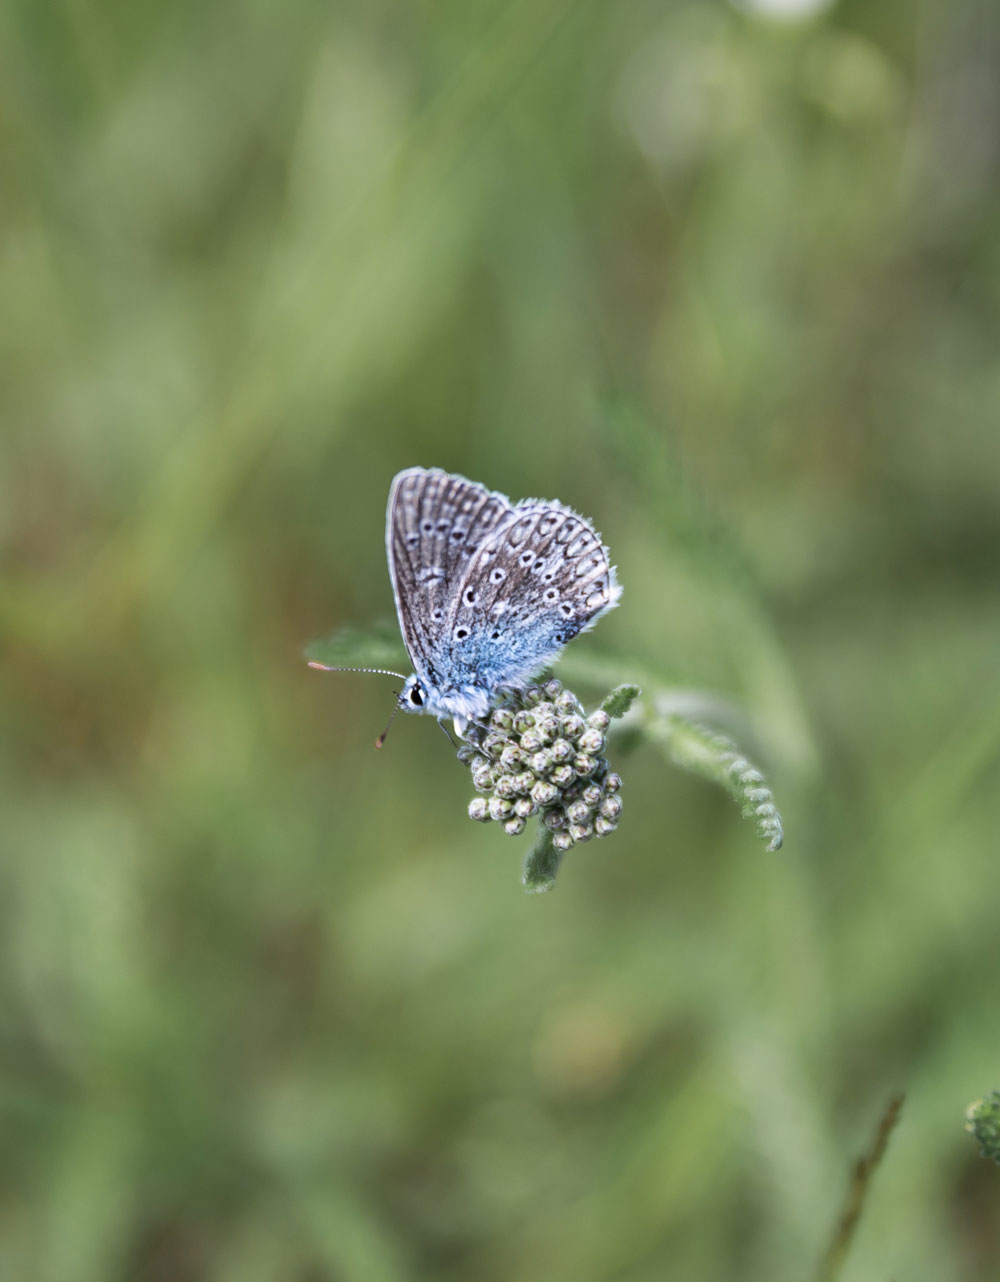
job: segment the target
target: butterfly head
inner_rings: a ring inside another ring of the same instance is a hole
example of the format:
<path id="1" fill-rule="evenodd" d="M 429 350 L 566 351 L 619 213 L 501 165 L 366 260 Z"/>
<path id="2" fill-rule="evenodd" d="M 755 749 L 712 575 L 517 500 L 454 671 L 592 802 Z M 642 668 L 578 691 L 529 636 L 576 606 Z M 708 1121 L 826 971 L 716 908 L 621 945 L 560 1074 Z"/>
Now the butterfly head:
<path id="1" fill-rule="evenodd" d="M 397 700 L 398 708 L 410 713 L 432 715 L 442 722 L 447 719 L 452 720 L 458 737 L 464 736 L 468 723 L 473 720 L 480 720 L 488 714 L 491 702 L 485 688 L 475 686 L 451 687 L 434 685 L 415 673 L 406 678 Z"/>
<path id="2" fill-rule="evenodd" d="M 414 673 L 405 679 L 403 687 L 398 696 L 398 706 L 404 711 L 412 713 L 423 713 L 429 711 L 429 695 L 426 687 Z"/>

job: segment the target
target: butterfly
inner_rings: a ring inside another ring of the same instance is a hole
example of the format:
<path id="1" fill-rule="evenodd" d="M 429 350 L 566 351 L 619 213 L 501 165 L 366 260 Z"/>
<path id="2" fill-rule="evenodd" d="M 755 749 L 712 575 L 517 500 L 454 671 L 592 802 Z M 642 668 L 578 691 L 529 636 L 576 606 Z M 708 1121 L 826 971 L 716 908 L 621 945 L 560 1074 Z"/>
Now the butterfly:
<path id="1" fill-rule="evenodd" d="M 504 692 L 522 689 L 554 660 L 565 644 L 617 604 L 621 593 L 609 555 L 590 522 L 557 501 L 529 499 L 513 504 L 506 496 L 462 477 L 439 470 L 416 467 L 399 472 L 392 481 L 387 505 L 386 552 L 400 628 L 414 672 L 405 679 L 397 704 L 405 711 L 453 719 L 457 734 L 463 735 L 469 721 L 481 721 Z"/>

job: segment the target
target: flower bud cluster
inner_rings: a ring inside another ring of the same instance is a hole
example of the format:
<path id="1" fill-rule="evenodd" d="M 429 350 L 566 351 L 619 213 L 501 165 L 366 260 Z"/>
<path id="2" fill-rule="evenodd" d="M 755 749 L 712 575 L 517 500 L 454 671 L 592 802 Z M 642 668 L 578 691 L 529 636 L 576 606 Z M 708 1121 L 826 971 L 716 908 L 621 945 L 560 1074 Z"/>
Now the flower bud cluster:
<path id="1" fill-rule="evenodd" d="M 982 1098 L 970 1104 L 966 1112 L 966 1129 L 974 1135 L 979 1144 L 982 1155 L 1000 1163 L 1000 1091 L 993 1090 Z"/>
<path id="2" fill-rule="evenodd" d="M 482 822 L 499 821 L 510 836 L 522 833 L 529 818 L 537 816 L 551 832 L 554 848 L 564 852 L 577 843 L 611 834 L 617 827 L 622 808 L 619 776 L 611 771 L 603 754 L 609 714 L 600 708 L 587 716 L 576 696 L 554 679 L 507 696 L 491 713 L 486 726 L 470 725 L 458 756 L 468 766 L 478 795 L 469 804 L 469 817 Z"/>

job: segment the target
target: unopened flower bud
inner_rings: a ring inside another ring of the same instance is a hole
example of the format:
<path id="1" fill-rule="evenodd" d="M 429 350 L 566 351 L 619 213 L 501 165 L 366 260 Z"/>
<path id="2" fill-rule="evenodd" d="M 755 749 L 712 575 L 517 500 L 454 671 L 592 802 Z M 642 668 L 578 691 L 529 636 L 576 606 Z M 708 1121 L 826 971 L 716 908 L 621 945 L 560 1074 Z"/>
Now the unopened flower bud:
<path id="1" fill-rule="evenodd" d="M 495 796 L 489 799 L 488 805 L 490 817 L 494 820 L 499 821 L 503 821 L 511 816 L 513 810 L 512 801 Z"/>
<path id="2" fill-rule="evenodd" d="M 468 809 L 468 813 L 470 818 L 478 822 L 489 822 L 491 817 L 489 811 L 489 806 L 487 800 L 483 797 L 476 797 L 469 802 Z"/>
<path id="3" fill-rule="evenodd" d="M 594 820 L 594 832 L 597 837 L 604 837 L 615 831 L 618 827 L 617 823 L 603 817 L 600 815 Z"/>
<path id="4" fill-rule="evenodd" d="M 500 707 L 493 710 L 490 720 L 492 726 L 498 730 L 508 732 L 513 729 L 514 721 L 514 715 L 508 708 Z"/>
<path id="5" fill-rule="evenodd" d="M 574 843 L 574 839 L 569 832 L 563 831 L 558 831 L 553 833 L 552 840 L 553 845 L 556 850 L 563 853 L 571 849 Z"/>
<path id="6" fill-rule="evenodd" d="M 546 750 L 542 750 L 532 755 L 529 764 L 533 772 L 537 775 L 545 775 L 550 771 L 555 763 L 550 752 Z"/>
<path id="7" fill-rule="evenodd" d="M 535 728 L 541 739 L 543 744 L 550 744 L 555 740 L 559 732 L 559 721 L 553 714 L 537 717 Z"/>
<path id="8" fill-rule="evenodd" d="M 613 821 L 617 821 L 621 814 L 623 808 L 621 798 L 616 795 L 611 795 L 604 798 L 599 807 L 600 813 L 604 818 Z"/>
<path id="9" fill-rule="evenodd" d="M 502 751 L 500 755 L 500 762 L 504 770 L 508 772 L 514 772 L 523 764 L 524 758 L 520 750 L 516 745 L 508 744 Z"/>
<path id="10" fill-rule="evenodd" d="M 559 798 L 559 789 L 554 784 L 544 781 L 538 781 L 531 790 L 530 795 L 537 806 L 544 807 L 552 804 Z"/>
<path id="11" fill-rule="evenodd" d="M 537 813 L 537 807 L 529 797 L 519 797 L 514 804 L 514 815 L 526 819 Z"/>
<path id="12" fill-rule="evenodd" d="M 576 712 L 579 706 L 579 701 L 573 693 L 567 690 L 563 690 L 554 700 L 555 706 L 558 712 L 565 714 L 566 713 Z"/>
<path id="13" fill-rule="evenodd" d="M 561 723 L 562 734 L 568 739 L 575 742 L 584 732 L 586 724 L 581 716 L 574 714 L 563 716 Z"/>
<path id="14" fill-rule="evenodd" d="M 581 794 L 582 800 L 592 807 L 597 806 L 602 799 L 603 793 L 600 785 L 592 783 L 584 788 Z"/>
<path id="15" fill-rule="evenodd" d="M 579 749 L 583 752 L 593 756 L 598 755 L 603 749 L 605 745 L 605 736 L 599 731 L 592 728 L 586 728 L 577 741 Z"/>
<path id="16" fill-rule="evenodd" d="M 611 718 L 607 712 L 599 708 L 590 714 L 587 719 L 588 723 L 590 727 L 603 733 L 609 727 Z"/>
<path id="17" fill-rule="evenodd" d="M 497 779 L 494 787 L 494 791 L 496 796 L 506 800 L 513 800 L 517 793 L 513 777 L 502 773 Z"/>
<path id="18" fill-rule="evenodd" d="M 564 763 L 570 761 L 576 753 L 573 746 L 567 739 L 557 738 L 552 744 L 550 750 L 553 760 L 557 763 Z"/>
<path id="19" fill-rule="evenodd" d="M 539 751 L 543 745 L 542 739 L 536 728 L 530 728 L 521 735 L 520 742 L 520 747 L 522 751 L 529 754 Z"/>
<path id="20" fill-rule="evenodd" d="M 494 785 L 495 778 L 493 769 L 488 765 L 483 763 L 473 771 L 472 776 L 473 783 L 477 790 L 481 792 L 487 792 L 491 790 Z"/>
<path id="21" fill-rule="evenodd" d="M 585 753 L 581 753 L 574 758 L 573 765 L 573 769 L 576 774 L 581 777 L 589 777 L 593 772 L 597 764 L 596 758 Z"/>
<path id="22" fill-rule="evenodd" d="M 514 816 L 503 823 L 504 830 L 508 835 L 517 836 L 523 832 L 526 826 L 526 821 L 524 817 Z"/>
<path id="23" fill-rule="evenodd" d="M 589 824 L 584 825 L 570 824 L 569 833 L 575 843 L 581 843 L 589 841 L 594 835 L 594 830 L 593 826 Z"/>
<path id="24" fill-rule="evenodd" d="M 612 794 L 616 793 L 620 790 L 622 783 L 621 777 L 616 773 L 613 772 L 608 774 L 604 780 L 604 787 L 607 793 Z"/>
<path id="25" fill-rule="evenodd" d="M 514 720 L 514 729 L 518 734 L 522 734 L 526 731 L 534 726 L 534 713 L 525 709 L 516 713 Z"/>
<path id="26" fill-rule="evenodd" d="M 570 804 L 566 809 L 567 817 L 572 825 L 585 825 L 592 819 L 592 813 L 591 808 L 581 799 Z"/>
<path id="27" fill-rule="evenodd" d="M 551 773 L 551 781 L 559 787 L 563 788 L 570 784 L 575 777 L 572 766 L 565 764 L 561 764 L 556 766 Z"/>

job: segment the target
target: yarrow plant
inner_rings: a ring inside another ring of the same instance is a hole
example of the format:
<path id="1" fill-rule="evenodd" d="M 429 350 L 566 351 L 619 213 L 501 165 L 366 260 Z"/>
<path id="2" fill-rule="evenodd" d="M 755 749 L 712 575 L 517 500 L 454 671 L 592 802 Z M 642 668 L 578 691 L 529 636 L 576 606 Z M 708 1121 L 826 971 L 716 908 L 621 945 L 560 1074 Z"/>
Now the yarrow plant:
<path id="1" fill-rule="evenodd" d="M 646 697 L 637 684 L 619 684 L 589 713 L 578 696 L 555 677 L 542 678 L 519 691 L 503 691 L 496 696 L 485 716 L 464 723 L 457 755 L 467 769 L 475 794 L 467 806 L 468 816 L 479 823 L 497 823 L 508 836 L 522 836 L 534 819 L 538 835 L 524 862 L 523 884 L 531 894 L 551 890 L 564 855 L 575 847 L 616 832 L 623 813 L 621 776 L 609 762 L 609 741 L 617 732 L 620 749 L 646 744 L 657 747 L 668 760 L 726 789 L 754 825 L 767 850 L 778 850 L 784 838 L 781 818 L 762 772 L 732 740 L 691 713 L 702 709 L 707 722 L 725 708 L 717 699 L 687 691 L 681 698 L 651 676 L 652 694 Z M 401 663 L 397 630 L 389 625 L 373 629 L 350 628 L 307 647 L 307 658 L 316 666 L 366 665 L 384 670 Z M 612 678 L 625 666 L 619 661 L 591 656 L 585 663 L 565 659 L 563 664 L 589 683 Z"/>
<path id="2" fill-rule="evenodd" d="M 1000 1091 L 994 1090 L 969 1105 L 966 1111 L 966 1129 L 973 1134 L 980 1146 L 981 1155 L 1000 1164 Z"/>

